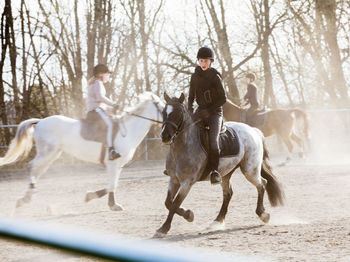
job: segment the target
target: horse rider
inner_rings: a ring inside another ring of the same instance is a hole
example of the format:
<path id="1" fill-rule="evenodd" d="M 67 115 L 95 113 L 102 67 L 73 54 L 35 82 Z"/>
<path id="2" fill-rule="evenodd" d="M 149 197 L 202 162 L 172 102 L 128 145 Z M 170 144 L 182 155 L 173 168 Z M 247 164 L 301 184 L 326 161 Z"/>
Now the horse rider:
<path id="1" fill-rule="evenodd" d="M 246 74 L 247 84 L 247 91 L 244 97 L 245 102 L 244 105 L 245 106 L 249 104 L 250 104 L 250 106 L 247 111 L 247 120 L 251 119 L 256 113 L 259 106 L 259 103 L 257 97 L 257 88 L 254 82 L 256 79 L 256 78 L 255 74 L 250 72 Z"/>
<path id="2" fill-rule="evenodd" d="M 106 97 L 106 91 L 104 85 L 109 79 L 110 73 L 111 73 L 107 66 L 103 64 L 99 64 L 94 67 L 93 72 L 93 76 L 88 82 L 87 105 L 87 112 L 94 111 L 98 113 L 98 114 L 107 125 L 107 142 L 109 155 L 108 156 L 109 160 L 114 160 L 122 156 L 117 152 L 115 150 L 113 144 L 113 122 L 109 114 L 107 114 L 105 110 L 109 110 L 113 109 L 113 111 L 117 110 L 119 107 L 115 102 L 111 100 Z"/>
<path id="3" fill-rule="evenodd" d="M 222 179 L 220 173 L 218 172 L 219 158 L 219 148 L 218 139 L 222 123 L 223 115 L 223 105 L 226 101 L 226 96 L 224 88 L 222 84 L 222 79 L 220 73 L 215 69 L 210 66 L 214 60 L 214 53 L 212 49 L 206 46 L 199 48 L 197 55 L 197 59 L 200 66 L 196 66 L 195 71 L 191 76 L 188 103 L 188 108 L 191 113 L 193 113 L 193 103 L 195 100 L 199 106 L 194 114 L 194 119 L 201 118 L 205 125 L 209 126 L 209 152 L 207 166 L 210 176 L 210 180 L 212 184 L 216 184 L 221 183 Z"/>

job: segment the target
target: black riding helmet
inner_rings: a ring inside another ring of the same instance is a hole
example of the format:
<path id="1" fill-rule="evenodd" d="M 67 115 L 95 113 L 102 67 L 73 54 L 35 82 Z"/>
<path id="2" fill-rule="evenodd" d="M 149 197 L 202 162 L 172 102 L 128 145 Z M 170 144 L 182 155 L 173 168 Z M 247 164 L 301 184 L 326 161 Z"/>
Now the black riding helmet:
<path id="1" fill-rule="evenodd" d="M 212 49 L 206 46 L 205 46 L 203 47 L 202 47 L 198 50 L 197 55 L 197 59 L 211 59 L 209 60 L 214 61 L 214 53 Z"/>
<path id="2" fill-rule="evenodd" d="M 93 75 L 96 76 L 101 73 L 111 73 L 111 72 L 106 65 L 102 64 L 99 64 L 95 66 L 93 70 Z"/>

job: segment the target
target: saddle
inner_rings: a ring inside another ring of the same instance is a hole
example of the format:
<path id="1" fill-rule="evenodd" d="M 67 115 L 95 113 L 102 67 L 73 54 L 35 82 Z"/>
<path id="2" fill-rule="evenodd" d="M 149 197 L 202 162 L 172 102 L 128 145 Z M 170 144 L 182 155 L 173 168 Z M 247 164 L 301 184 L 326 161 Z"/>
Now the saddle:
<path id="1" fill-rule="evenodd" d="M 253 127 L 260 127 L 264 126 L 265 123 L 267 110 L 264 108 L 265 109 L 257 110 L 253 115 L 249 116 L 248 117 L 247 111 L 249 110 L 244 110 L 241 115 L 241 122 L 245 123 Z"/>
<path id="2" fill-rule="evenodd" d="M 86 140 L 102 143 L 100 159 L 101 164 L 104 164 L 104 159 L 106 151 L 107 143 L 106 137 L 108 127 L 100 116 L 96 111 L 89 111 L 87 114 L 86 118 L 80 119 L 81 125 L 80 136 Z M 114 119 L 112 119 L 113 125 L 113 130 L 112 137 L 115 137 L 119 129 L 119 127 L 118 122 Z"/>
<path id="3" fill-rule="evenodd" d="M 238 137 L 234 129 L 227 127 L 223 124 L 219 135 L 219 140 L 220 158 L 227 157 L 232 157 L 238 154 L 239 152 L 239 144 Z M 199 129 L 199 133 L 201 146 L 203 149 L 207 154 L 208 156 L 209 148 L 209 126 L 205 126 L 201 125 Z M 209 174 L 209 169 L 205 168 L 199 180 L 204 181 Z"/>
<path id="4" fill-rule="evenodd" d="M 223 157 L 232 157 L 238 154 L 239 152 L 239 144 L 238 137 L 234 129 L 227 127 L 223 124 L 219 135 L 219 140 L 220 158 Z M 208 154 L 209 150 L 209 127 L 207 126 L 200 126 L 199 130 L 199 134 L 202 148 L 203 148 L 206 153 Z"/>

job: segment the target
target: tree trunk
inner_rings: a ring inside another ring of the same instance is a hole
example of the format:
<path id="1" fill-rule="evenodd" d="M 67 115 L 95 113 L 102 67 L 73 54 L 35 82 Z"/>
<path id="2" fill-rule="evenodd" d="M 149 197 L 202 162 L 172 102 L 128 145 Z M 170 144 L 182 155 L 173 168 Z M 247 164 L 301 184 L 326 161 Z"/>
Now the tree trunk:
<path id="1" fill-rule="evenodd" d="M 9 24 L 10 24 L 8 20 L 9 19 L 8 14 L 12 12 L 11 9 L 11 2 L 10 0 L 6 0 L 4 10 L 1 17 L 0 33 L 1 39 L 1 48 L 0 73 L 0 117 L 1 115 L 2 124 L 7 125 L 8 123 L 7 113 L 5 99 L 5 90 L 3 78 L 3 73 L 4 65 L 6 57 L 7 48 L 10 44 L 10 31 Z M 4 128 L 4 137 L 7 145 L 10 143 L 11 137 L 10 132 L 8 128 Z"/>
<path id="2" fill-rule="evenodd" d="M 140 26 L 141 42 L 141 52 L 143 60 L 143 64 L 144 76 L 146 87 L 146 91 L 151 91 L 150 80 L 148 65 L 148 37 L 145 30 L 145 5 L 144 0 L 139 0 L 138 2 L 137 0 L 137 5 L 139 17 Z"/>
<path id="3" fill-rule="evenodd" d="M 269 37 L 271 33 L 270 22 L 269 12 L 270 12 L 269 4 L 269 0 L 264 0 L 264 12 L 263 19 L 264 19 L 262 27 L 262 47 L 261 56 L 263 64 L 264 75 L 265 83 L 264 104 L 267 105 L 271 105 L 274 107 L 276 106 L 276 102 L 273 90 L 272 78 L 270 61 L 269 52 L 270 47 L 269 46 Z"/>
<path id="4" fill-rule="evenodd" d="M 240 97 L 236 82 L 234 78 L 233 70 L 233 66 L 232 55 L 230 50 L 225 18 L 224 5 L 222 0 L 220 0 L 221 20 L 221 25 L 217 14 L 212 0 L 205 0 L 208 9 L 212 20 L 217 37 L 218 47 L 224 61 L 225 61 L 225 65 L 227 69 L 227 71 L 223 72 L 224 80 L 229 91 L 227 96 L 235 103 L 240 103 Z M 224 71 L 224 67 L 223 70 Z"/>
<path id="5" fill-rule="evenodd" d="M 12 14 L 11 1 L 7 0 L 7 4 L 11 7 L 9 7 L 10 12 L 8 12 L 7 17 L 8 15 L 9 31 L 10 37 L 9 46 L 9 50 L 11 66 L 12 82 L 13 98 L 15 110 L 15 121 L 17 124 L 20 120 L 21 114 L 21 107 L 19 99 L 19 92 L 17 84 L 16 64 L 17 60 L 17 53 L 15 39 L 15 34 L 13 24 L 13 18 Z"/>
<path id="6" fill-rule="evenodd" d="M 28 111 L 29 113 L 29 99 L 27 85 L 27 56 L 26 52 L 25 31 L 25 4 L 25 0 L 21 0 L 20 16 L 21 20 L 21 27 L 22 47 L 22 78 L 23 84 L 22 89 L 23 87 L 22 94 L 22 107 L 21 120 L 24 120 L 29 118 Z"/>
<path id="7" fill-rule="evenodd" d="M 338 91 L 340 95 L 340 99 L 343 105 L 348 105 L 349 97 L 347 92 L 346 83 L 342 66 L 339 47 L 337 39 L 337 35 L 338 31 L 336 24 L 336 0 L 316 0 L 316 11 L 321 13 L 324 17 L 325 21 L 325 28 L 324 35 L 325 41 L 329 47 L 330 55 L 330 75 L 331 77 L 330 82 L 333 88 Z"/>
<path id="8" fill-rule="evenodd" d="M 95 59 L 96 41 L 97 43 L 96 34 L 97 26 L 98 22 L 98 18 L 100 15 L 100 0 L 87 0 L 89 8 L 87 8 L 87 18 L 86 22 L 87 34 L 87 72 L 88 78 L 92 77 L 93 73 L 93 69 L 95 65 Z M 91 1 L 95 1 L 92 5 Z"/>

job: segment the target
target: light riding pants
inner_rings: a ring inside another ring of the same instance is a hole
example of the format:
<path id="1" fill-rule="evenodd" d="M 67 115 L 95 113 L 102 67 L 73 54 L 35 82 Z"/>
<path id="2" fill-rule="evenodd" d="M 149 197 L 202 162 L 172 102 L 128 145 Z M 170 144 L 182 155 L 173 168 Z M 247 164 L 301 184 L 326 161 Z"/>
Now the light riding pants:
<path id="1" fill-rule="evenodd" d="M 112 147 L 113 145 L 113 141 L 112 137 L 113 133 L 113 123 L 112 121 L 106 113 L 100 108 L 96 108 L 95 110 L 100 116 L 104 121 L 106 124 L 108 129 L 107 132 L 107 141 L 108 147 Z"/>

